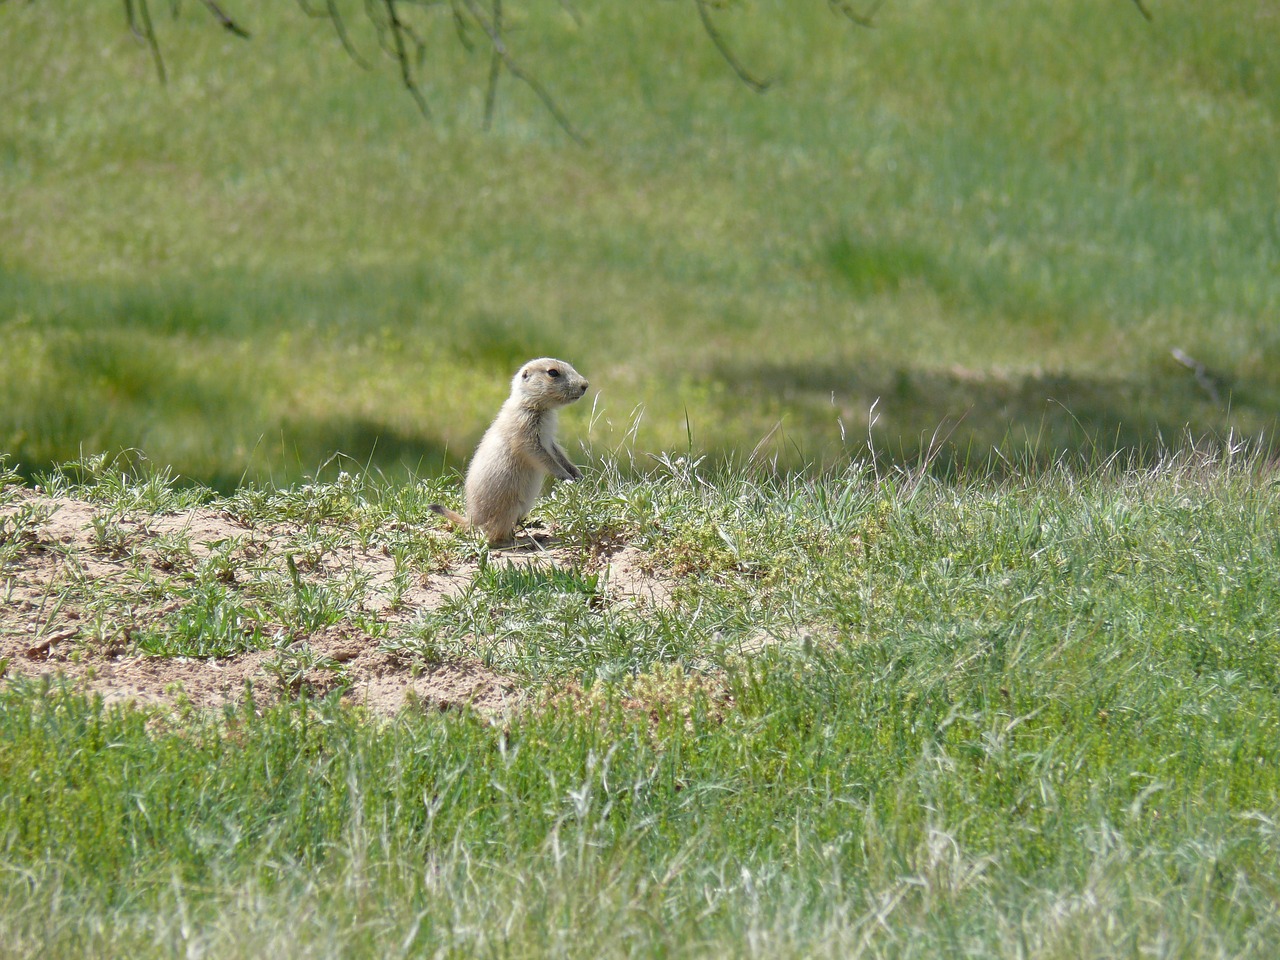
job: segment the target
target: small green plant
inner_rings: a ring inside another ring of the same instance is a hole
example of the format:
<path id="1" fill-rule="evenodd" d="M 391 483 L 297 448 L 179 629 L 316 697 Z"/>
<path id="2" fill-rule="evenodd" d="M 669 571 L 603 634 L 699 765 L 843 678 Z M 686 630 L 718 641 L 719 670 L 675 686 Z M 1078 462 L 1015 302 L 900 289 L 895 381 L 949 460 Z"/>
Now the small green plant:
<path id="1" fill-rule="evenodd" d="M 276 652 L 262 663 L 262 670 L 275 679 L 281 691 L 290 696 L 296 696 L 305 691 L 322 685 L 327 692 L 333 684 L 317 684 L 314 675 L 323 672 L 330 674 L 332 681 L 343 687 L 344 667 L 331 658 L 317 653 L 308 643 L 300 641 L 289 643 L 283 640 L 276 643 Z"/>
<path id="2" fill-rule="evenodd" d="M 326 583 L 315 583 L 303 578 L 293 554 L 287 554 L 285 558 L 288 576 L 287 580 L 275 579 L 264 588 L 264 596 L 275 618 L 290 632 L 296 634 L 307 634 L 334 624 L 356 611 L 368 579 L 353 572 L 344 584 L 337 586 Z"/>
<path id="3" fill-rule="evenodd" d="M 215 582 L 196 582 L 182 595 L 178 609 L 157 624 L 143 629 L 134 639 L 140 651 L 154 655 L 206 658 L 225 657 L 264 646 L 263 614 L 225 583 Z"/>
<path id="4" fill-rule="evenodd" d="M 225 584 L 235 584 L 240 578 L 240 573 L 245 569 L 244 540 L 240 537 L 231 537 L 210 542 L 208 546 L 210 552 L 197 562 L 194 574 L 195 580 L 203 582 L 219 582 Z M 181 546 L 174 553 L 175 557 L 181 558 L 184 552 Z M 161 540 L 156 543 L 161 548 L 165 547 L 165 542 Z M 189 544 L 185 551 L 189 552 Z"/>
<path id="5" fill-rule="evenodd" d="M 16 508 L 6 507 L 6 512 L 0 514 L 0 568 L 15 559 L 38 542 L 37 529 L 52 515 L 53 509 L 48 503 L 28 501 L 19 501 Z"/>
<path id="6" fill-rule="evenodd" d="M 207 499 L 208 491 L 198 486 L 178 484 L 171 467 L 154 465 L 142 452 L 130 449 L 111 455 L 100 453 L 84 455 L 77 460 L 62 464 L 43 478 L 42 486 L 55 495 L 73 495 L 105 505 L 119 518 L 133 512 L 150 514 L 172 512 L 197 506 Z"/>
<path id="7" fill-rule="evenodd" d="M 92 519 L 95 546 L 107 556 L 118 559 L 129 553 L 129 535 L 120 523 L 122 513 L 117 510 L 110 511 L 96 511 Z"/>

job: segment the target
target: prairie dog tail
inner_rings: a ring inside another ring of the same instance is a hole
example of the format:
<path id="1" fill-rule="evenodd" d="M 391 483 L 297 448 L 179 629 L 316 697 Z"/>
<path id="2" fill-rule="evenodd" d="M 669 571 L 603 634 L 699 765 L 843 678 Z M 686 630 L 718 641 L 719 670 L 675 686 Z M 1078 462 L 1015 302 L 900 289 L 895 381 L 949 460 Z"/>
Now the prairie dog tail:
<path id="1" fill-rule="evenodd" d="M 428 509 L 443 517 L 460 529 L 467 530 L 471 528 L 471 524 L 466 517 L 440 504 L 430 504 Z"/>

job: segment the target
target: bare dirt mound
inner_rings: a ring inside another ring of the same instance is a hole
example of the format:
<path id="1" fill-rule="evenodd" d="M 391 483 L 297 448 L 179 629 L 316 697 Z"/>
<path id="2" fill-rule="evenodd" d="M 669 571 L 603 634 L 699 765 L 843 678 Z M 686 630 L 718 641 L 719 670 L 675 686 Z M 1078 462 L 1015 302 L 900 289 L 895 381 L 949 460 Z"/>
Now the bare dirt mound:
<path id="1" fill-rule="evenodd" d="M 341 688 L 345 700 L 385 715 L 413 703 L 432 709 L 467 707 L 490 717 L 518 709 L 523 697 L 518 683 L 475 660 L 431 664 L 405 655 L 393 640 L 422 616 L 466 588 L 478 570 L 473 561 L 443 571 L 407 576 L 385 547 L 361 546 L 353 537 L 307 552 L 316 531 L 285 523 L 256 526 L 213 508 L 167 514 L 131 513 L 89 502 L 10 489 L 0 515 L 0 670 L 6 678 L 52 676 L 107 700 L 216 709 L 243 698 L 248 686 L 259 703 L 308 691 L 319 695 Z M 224 656 L 147 655 L 147 640 L 178 624 L 219 613 L 196 608 L 189 584 L 210 575 L 228 597 L 247 584 L 289 577 L 299 586 L 344 591 L 346 615 L 337 622 L 309 629 L 254 623 L 259 648 Z M 606 576 L 610 594 L 622 602 L 664 603 L 669 597 L 668 585 L 649 574 L 635 550 L 625 547 L 594 562 Z M 508 554 L 505 562 L 572 565 L 568 551 L 554 546 Z M 443 536 L 439 531 L 423 529 L 422 537 Z"/>

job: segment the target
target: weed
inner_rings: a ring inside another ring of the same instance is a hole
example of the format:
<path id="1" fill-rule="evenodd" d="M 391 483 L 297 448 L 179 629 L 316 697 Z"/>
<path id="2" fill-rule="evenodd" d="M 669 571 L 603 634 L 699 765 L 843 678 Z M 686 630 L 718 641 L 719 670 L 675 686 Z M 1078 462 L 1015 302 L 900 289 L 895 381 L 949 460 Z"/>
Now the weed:
<path id="1" fill-rule="evenodd" d="M 141 652 L 156 655 L 207 658 L 225 657 L 264 645 L 263 613 L 224 584 L 196 582 L 182 597 L 180 606 L 159 625 L 149 626 L 133 638 Z"/>
<path id="2" fill-rule="evenodd" d="M 53 508 L 47 503 L 31 501 L 20 501 L 15 509 L 7 509 L 5 513 L 0 514 L 0 568 L 19 557 L 22 553 L 38 542 L 36 531 L 52 514 Z"/>
<path id="3" fill-rule="evenodd" d="M 284 693 L 294 697 L 313 684 L 313 676 L 320 671 L 328 672 L 341 685 L 344 671 L 342 665 L 330 657 L 317 654 L 309 644 L 300 641 L 291 643 L 281 640 L 276 643 L 276 654 L 263 661 L 263 670 L 275 679 Z"/>

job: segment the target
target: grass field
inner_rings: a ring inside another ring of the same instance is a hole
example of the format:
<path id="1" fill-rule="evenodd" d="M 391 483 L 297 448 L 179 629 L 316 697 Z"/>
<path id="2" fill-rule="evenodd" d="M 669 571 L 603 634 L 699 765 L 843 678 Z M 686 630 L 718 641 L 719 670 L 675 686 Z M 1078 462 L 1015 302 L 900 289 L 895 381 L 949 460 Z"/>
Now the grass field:
<path id="1" fill-rule="evenodd" d="M 169 83 L 125 28 L 120 4 L 0 4 L 0 957 L 764 957 L 1257 958 L 1280 956 L 1280 480 L 1273 454 L 1280 387 L 1280 13 L 1259 2 L 1130 3 L 889 1 L 866 31 L 817 4 L 729 3 L 711 14 L 745 65 L 773 82 L 762 96 L 740 84 L 700 27 L 693 4 L 507 4 L 512 48 L 589 141 L 577 146 L 524 86 L 504 77 L 491 130 L 483 122 L 488 56 L 459 42 L 444 7 L 412 11 L 427 39 L 423 119 L 352 2 L 351 39 L 374 69 L 353 64 L 328 26 L 294 4 L 246 5 L 247 43 L 216 28 L 200 4 L 153 4 Z M 456 476 L 521 360 L 561 355 L 592 379 L 592 397 L 565 412 L 561 431 L 585 479 L 553 487 L 534 512 L 556 535 L 548 554 L 500 554 L 437 527 L 426 504 L 458 498 Z M 320 652 L 335 633 L 411 680 L 453 666 L 511 683 L 517 708 L 380 711 L 351 698 L 357 663 Z M 215 673 L 257 657 L 253 682 L 232 705 L 206 709 L 175 687 L 162 705 L 107 703 L 92 694 L 108 672 L 166 664 Z M 606 578 L 621 555 L 660 592 L 628 597 Z M 74 506 L 87 521 L 49 531 Z"/>
<path id="2" fill-rule="evenodd" d="M 743 62 L 775 82 L 763 96 L 740 84 L 682 4 L 590 5 L 512 7 L 513 47 L 591 142 L 578 148 L 522 85 L 505 78 L 492 131 L 481 129 L 488 57 L 462 48 L 447 17 L 424 22 L 430 48 L 423 88 L 435 118 L 422 119 L 356 8 L 349 17 L 354 44 L 378 66 L 364 72 L 345 55 L 331 29 L 287 2 L 243 14 L 255 36 L 240 42 L 209 22 L 199 6 L 156 22 L 170 79 L 164 88 L 114 6 L 5 4 L 0 35 L 0 345 L 0 446 L 31 472 L 86 454 L 130 448 L 193 479 L 229 491 L 242 479 L 293 482 L 341 452 L 396 477 L 459 467 L 501 397 L 513 367 L 531 355 L 563 355 L 591 377 L 599 405 L 570 413 L 570 434 L 612 450 L 635 425 L 634 448 L 749 457 L 832 466 L 866 449 L 869 420 L 880 456 L 911 462 L 936 434 L 951 440 L 936 468 L 1032 449 L 1039 459 L 1178 446 L 1184 436 L 1271 435 L 1280 401 L 1279 20 L 1266 5 L 1242 2 L 1158 6 L 1150 24 L 1127 2 L 936 4 L 893 0 L 870 31 L 850 26 L 820 3 L 735 5 L 716 17 Z M 1206 368 L 1201 382 L 1170 354 L 1176 348 Z"/>
<path id="3" fill-rule="evenodd" d="M 599 469 L 537 510 L 562 533 L 562 565 L 550 568 L 490 557 L 462 595 L 370 640 L 424 665 L 479 658 L 511 675 L 531 699 L 508 715 L 410 710 L 382 719 L 330 696 L 265 706 L 250 696 L 218 712 L 107 707 L 72 688 L 13 678 L 0 689 L 0 956 L 1040 957 L 1272 958 L 1280 946 L 1280 834 L 1280 482 L 1257 458 L 1184 455 L 1144 470 L 1104 468 L 952 483 L 858 467 L 824 480 L 706 478 L 687 461 L 642 478 Z M 433 488 L 353 482 L 218 497 L 102 470 L 63 472 L 43 483 L 60 496 L 90 501 L 115 522 L 198 502 L 265 531 L 291 517 L 336 556 L 415 528 L 432 555 L 395 552 L 397 569 L 412 577 L 461 565 L 477 546 L 421 529 Z M 146 603 L 172 602 L 169 629 L 133 640 L 164 656 L 226 639 L 217 619 L 188 616 L 212 587 L 259 622 L 236 632 L 242 645 L 269 644 L 266 635 L 312 636 L 319 606 L 282 603 L 279 581 L 260 559 L 227 577 L 212 561 L 186 571 L 170 543 L 164 564 L 147 565 L 136 537 L 100 554 L 137 571 L 77 599 L 75 580 L 50 586 L 49 609 L 82 602 L 86 659 Z M 622 541 L 676 580 L 668 603 L 621 603 L 587 568 L 598 550 Z M 10 519 L 1 559 L 9 573 L 48 549 Z M 359 593 L 332 616 L 359 625 Z M 335 596 L 332 584 L 310 583 L 310 597 Z"/>

